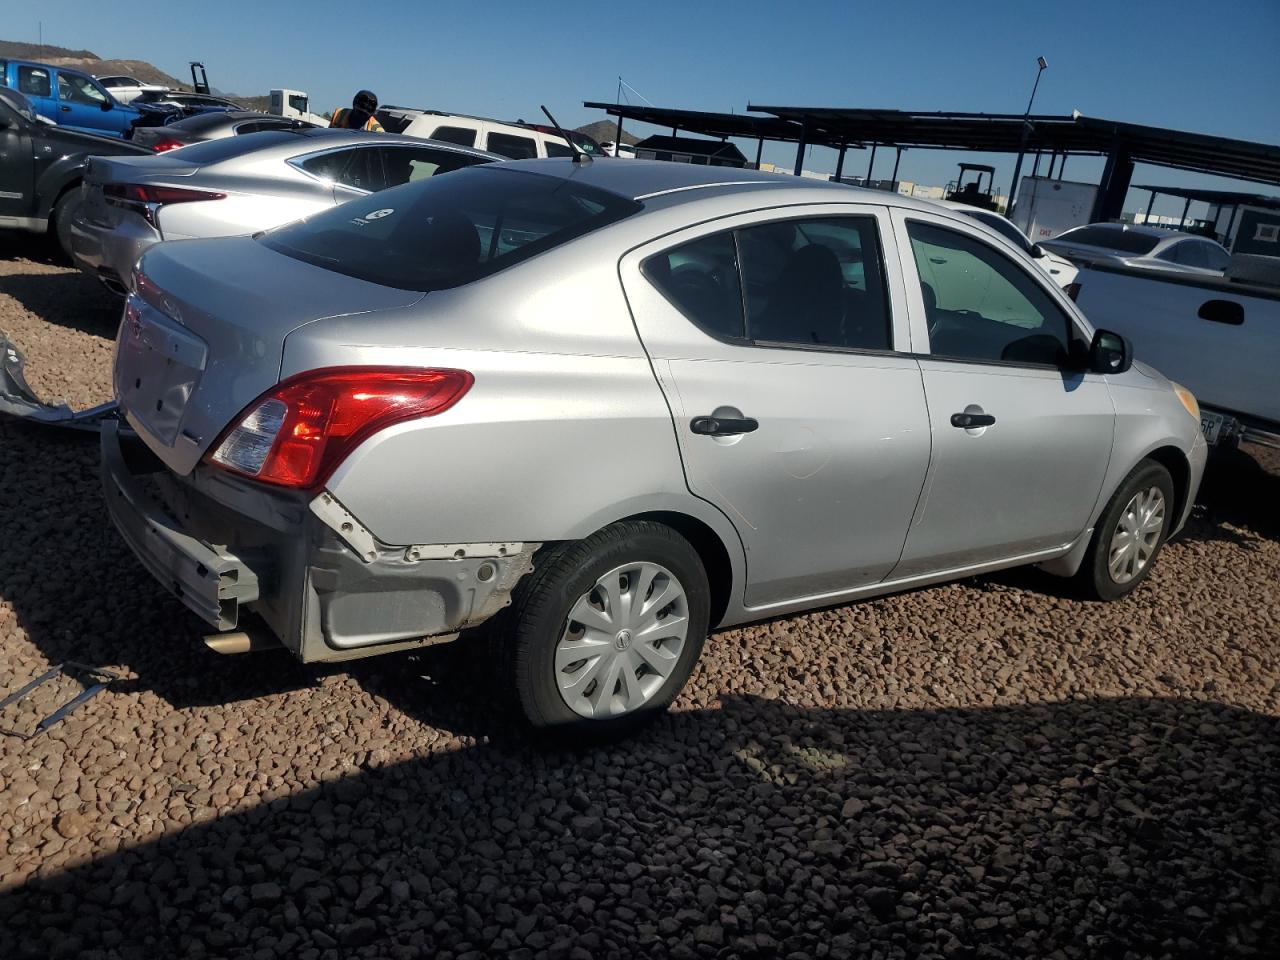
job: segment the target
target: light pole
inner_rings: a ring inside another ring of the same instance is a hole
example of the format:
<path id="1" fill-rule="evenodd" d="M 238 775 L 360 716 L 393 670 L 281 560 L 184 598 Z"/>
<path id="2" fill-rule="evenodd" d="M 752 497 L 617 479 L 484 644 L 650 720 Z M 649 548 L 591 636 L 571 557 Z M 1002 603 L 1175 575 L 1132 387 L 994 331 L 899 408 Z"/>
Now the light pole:
<path id="1" fill-rule="evenodd" d="M 1041 74 L 1047 66 L 1047 61 L 1041 56 L 1037 58 L 1038 70 L 1029 101 L 1024 116 L 1020 132 L 1019 149 L 1014 170 L 1012 183 L 1009 192 L 1006 207 L 1006 216 L 1011 215 L 1026 146 L 1029 117 Z"/>

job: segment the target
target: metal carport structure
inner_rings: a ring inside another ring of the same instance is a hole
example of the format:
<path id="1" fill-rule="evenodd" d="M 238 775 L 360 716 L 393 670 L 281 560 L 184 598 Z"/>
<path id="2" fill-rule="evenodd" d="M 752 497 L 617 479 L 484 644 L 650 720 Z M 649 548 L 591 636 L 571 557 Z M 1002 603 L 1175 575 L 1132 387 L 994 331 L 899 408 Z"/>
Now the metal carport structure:
<path id="1" fill-rule="evenodd" d="M 1118 218 L 1137 162 L 1280 186 L 1280 146 L 1074 114 L 1070 116 L 907 111 L 888 109 L 787 106 L 747 104 L 752 115 L 675 110 L 649 106 L 587 102 L 583 106 L 604 110 L 620 122 L 625 118 L 719 138 L 734 136 L 797 143 L 797 174 L 806 146 L 817 144 L 842 150 L 837 177 L 843 164 L 843 148 L 871 146 L 873 166 L 875 148 L 958 150 L 1015 154 L 1021 149 L 1050 155 L 1050 176 L 1057 158 L 1078 155 L 1107 157 L 1092 216 L 1095 221 Z"/>

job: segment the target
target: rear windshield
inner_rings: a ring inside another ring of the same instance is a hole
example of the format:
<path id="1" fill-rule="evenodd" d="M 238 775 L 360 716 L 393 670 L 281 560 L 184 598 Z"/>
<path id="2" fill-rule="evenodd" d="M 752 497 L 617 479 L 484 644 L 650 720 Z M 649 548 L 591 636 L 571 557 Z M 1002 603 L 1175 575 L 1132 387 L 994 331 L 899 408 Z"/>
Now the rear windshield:
<path id="1" fill-rule="evenodd" d="M 489 275 L 625 217 L 640 209 L 640 204 L 611 193 L 550 176 L 506 169 L 497 164 L 470 168 L 392 188 L 258 236 L 261 243 L 278 252 L 333 271 L 386 286 L 425 292 L 459 286 Z"/>
<path id="2" fill-rule="evenodd" d="M 206 141 L 184 147 L 180 155 L 175 155 L 175 159 L 179 159 L 197 166 L 207 166 L 248 153 L 255 150 L 287 142 L 299 142 L 299 133 L 286 130 L 275 130 L 236 137 L 232 137 Z"/>
<path id="3" fill-rule="evenodd" d="M 1127 231 L 1119 227 L 1093 226 L 1086 226 L 1064 232 L 1058 236 L 1057 240 L 1104 248 L 1134 254 L 1144 254 L 1150 252 L 1160 241 L 1161 237 Z"/>

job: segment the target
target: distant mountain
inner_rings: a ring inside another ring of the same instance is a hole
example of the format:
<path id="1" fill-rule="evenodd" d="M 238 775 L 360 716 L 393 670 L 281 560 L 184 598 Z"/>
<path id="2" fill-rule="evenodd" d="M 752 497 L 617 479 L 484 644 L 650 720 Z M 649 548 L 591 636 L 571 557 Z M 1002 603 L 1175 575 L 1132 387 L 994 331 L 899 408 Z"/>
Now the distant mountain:
<path id="1" fill-rule="evenodd" d="M 582 133 L 590 137 L 598 143 L 610 142 L 614 140 L 617 132 L 617 125 L 616 120 L 600 120 L 577 128 L 575 132 Z M 624 124 L 622 138 L 624 145 L 632 145 L 639 142 L 639 138 L 627 131 Z"/>
<path id="2" fill-rule="evenodd" d="M 73 50 L 53 45 L 40 45 L 28 43 L 9 41 L 0 41 L 0 57 L 31 60 L 42 62 L 49 57 L 60 57 L 90 59 L 100 59 L 93 52 L 86 50 Z"/>

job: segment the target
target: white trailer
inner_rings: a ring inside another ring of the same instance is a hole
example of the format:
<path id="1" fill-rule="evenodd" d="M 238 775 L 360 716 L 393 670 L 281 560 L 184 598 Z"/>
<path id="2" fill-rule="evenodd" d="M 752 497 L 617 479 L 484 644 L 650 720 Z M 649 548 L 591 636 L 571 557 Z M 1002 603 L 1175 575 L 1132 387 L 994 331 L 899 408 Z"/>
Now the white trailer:
<path id="1" fill-rule="evenodd" d="M 321 126 L 328 126 L 328 120 L 321 115 L 310 112 L 309 107 L 309 97 L 307 93 L 300 91 L 280 88 L 270 90 L 270 104 L 268 112 L 273 115 L 302 120 Z"/>
<path id="2" fill-rule="evenodd" d="M 1028 176 L 1021 179 L 1011 219 L 1033 243 L 1051 238 L 1069 229 L 1089 222 L 1098 188 L 1093 184 Z"/>

